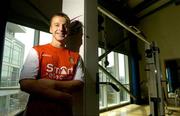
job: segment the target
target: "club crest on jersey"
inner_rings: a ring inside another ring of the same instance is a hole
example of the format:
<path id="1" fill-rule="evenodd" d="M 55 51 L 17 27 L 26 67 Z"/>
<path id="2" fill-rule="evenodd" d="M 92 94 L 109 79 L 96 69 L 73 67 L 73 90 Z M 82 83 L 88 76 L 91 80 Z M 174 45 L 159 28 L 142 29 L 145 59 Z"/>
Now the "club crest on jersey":
<path id="1" fill-rule="evenodd" d="M 74 64 L 75 62 L 73 57 L 69 57 L 69 60 L 70 64 Z"/>

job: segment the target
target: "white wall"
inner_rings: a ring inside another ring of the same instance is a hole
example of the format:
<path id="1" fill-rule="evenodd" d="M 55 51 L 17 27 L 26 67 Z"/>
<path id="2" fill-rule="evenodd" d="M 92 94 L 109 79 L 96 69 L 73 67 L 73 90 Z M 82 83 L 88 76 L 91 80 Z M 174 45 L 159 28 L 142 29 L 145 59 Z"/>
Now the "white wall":
<path id="1" fill-rule="evenodd" d="M 77 16 L 82 15 L 82 16 L 78 18 L 84 25 L 83 44 L 81 47 L 80 52 L 81 56 L 83 57 L 86 70 L 85 82 L 85 86 L 83 95 L 84 101 L 81 105 L 82 93 L 79 93 L 76 97 L 75 105 L 74 110 L 75 116 L 99 116 L 99 105 L 98 94 L 96 94 L 96 74 L 98 71 L 98 67 L 97 62 L 98 64 L 97 55 L 97 47 L 98 39 L 97 35 L 98 31 L 97 26 L 98 28 L 97 21 L 97 0 L 63 0 L 63 2 L 62 11 L 70 16 L 71 19 Z"/>
<path id="2" fill-rule="evenodd" d="M 76 18 L 74 17 L 80 16 L 75 20 L 78 20 L 82 22 L 84 26 L 84 0 L 63 0 L 62 3 L 62 11 L 67 14 L 70 18 L 71 19 Z M 83 43 L 81 47 L 80 48 L 80 53 L 83 58 L 84 58 L 84 36 L 82 40 L 83 40 L 82 44 Z"/>

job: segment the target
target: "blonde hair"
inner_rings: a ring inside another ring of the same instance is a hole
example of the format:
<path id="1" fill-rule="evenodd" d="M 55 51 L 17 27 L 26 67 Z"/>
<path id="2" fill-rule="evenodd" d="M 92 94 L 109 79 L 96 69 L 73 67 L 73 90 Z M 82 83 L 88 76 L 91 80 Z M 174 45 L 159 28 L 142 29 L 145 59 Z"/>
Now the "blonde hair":
<path id="1" fill-rule="evenodd" d="M 70 25 L 70 19 L 67 14 L 60 12 L 59 13 L 55 13 L 55 14 L 51 16 L 50 23 L 51 26 L 52 20 L 53 18 L 57 16 L 64 17 L 66 20 L 68 25 Z"/>

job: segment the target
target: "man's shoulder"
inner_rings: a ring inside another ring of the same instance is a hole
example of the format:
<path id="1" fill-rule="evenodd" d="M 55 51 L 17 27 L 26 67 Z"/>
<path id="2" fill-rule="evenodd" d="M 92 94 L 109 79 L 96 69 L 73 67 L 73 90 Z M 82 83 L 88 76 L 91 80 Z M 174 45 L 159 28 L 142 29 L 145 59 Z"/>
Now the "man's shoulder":
<path id="1" fill-rule="evenodd" d="M 74 55 L 79 57 L 81 55 L 79 53 L 71 50 L 67 49 L 71 55 Z"/>
<path id="2" fill-rule="evenodd" d="M 40 51 L 44 49 L 47 49 L 49 45 L 50 44 L 45 44 L 43 45 L 39 45 L 32 47 L 36 50 L 39 51 L 40 49 Z"/>

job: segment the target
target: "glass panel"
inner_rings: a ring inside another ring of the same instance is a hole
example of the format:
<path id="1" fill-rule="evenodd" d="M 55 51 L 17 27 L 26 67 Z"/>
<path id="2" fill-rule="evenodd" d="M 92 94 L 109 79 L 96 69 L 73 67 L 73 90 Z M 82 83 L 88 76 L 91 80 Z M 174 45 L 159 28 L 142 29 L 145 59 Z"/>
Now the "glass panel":
<path id="1" fill-rule="evenodd" d="M 2 65 L 1 78 L 1 86 L 5 86 L 4 87 L 8 86 L 9 74 L 8 75 L 9 70 L 9 66 L 8 66 L 4 64 Z"/>
<path id="2" fill-rule="evenodd" d="M 21 111 L 21 110 L 25 108 L 28 98 L 28 94 L 25 93 L 18 90 L 13 90 L 15 91 L 9 90 L 1 90 L 1 94 L 2 95 L 3 91 L 5 93 L 7 93 L 2 96 L 1 95 L 0 97 L 0 116 L 13 116 L 17 113 Z"/>
<path id="3" fill-rule="evenodd" d="M 19 78 L 19 68 L 12 67 L 11 78 L 11 86 L 18 86 Z"/>
<path id="4" fill-rule="evenodd" d="M 128 57 L 127 56 L 122 54 L 118 54 L 119 62 L 119 80 L 128 90 L 129 88 L 129 74 L 126 72 L 129 72 L 128 63 Z M 131 100 L 130 99 L 129 93 L 128 95 L 127 92 L 123 90 L 121 90 L 119 94 L 120 94 L 120 101 L 123 102 Z"/>
<path id="5" fill-rule="evenodd" d="M 6 38 L 7 41 L 5 41 L 4 45 L 5 43 L 4 50 L 5 51 L 7 52 L 4 52 L 3 59 L 3 61 L 8 63 L 9 62 L 10 62 L 11 48 L 11 42 L 7 40 L 9 39 Z"/>
<path id="6" fill-rule="evenodd" d="M 127 93 L 127 92 L 123 90 L 114 82 L 103 72 L 100 70 L 99 69 L 99 74 L 100 82 L 109 82 L 115 84 L 120 90 L 119 92 L 115 91 L 115 90 L 113 87 L 106 83 L 107 84 L 100 84 L 100 88 L 99 103 L 100 109 L 110 107 L 116 105 L 117 105 L 128 102 L 130 101 L 130 97 Z M 129 77 L 128 56 L 126 56 L 122 54 L 114 52 L 112 52 L 108 54 L 107 59 L 108 63 L 107 67 L 105 67 L 106 63 L 105 64 L 106 58 L 104 58 L 98 63 L 101 65 L 112 75 L 118 80 L 126 87 L 129 89 Z M 99 56 L 103 54 L 106 51 L 100 48 L 98 50 L 98 54 Z"/>
<path id="7" fill-rule="evenodd" d="M 109 85 L 107 87 L 107 96 L 108 106 L 116 105 L 117 95 L 115 90 Z"/>
<path id="8" fill-rule="evenodd" d="M 116 75 L 115 62 L 115 58 L 114 54 L 115 56 L 114 52 L 112 52 L 108 54 L 107 59 L 109 63 L 109 65 L 107 65 L 106 69 L 109 73 L 115 77 L 116 77 L 115 73 Z M 112 106 L 112 105 L 116 104 L 117 96 L 116 95 L 116 91 L 109 85 L 107 85 L 107 100 L 108 106 Z M 107 80 L 106 78 L 106 82 L 111 82 L 111 81 L 106 75 Z"/>
<path id="9" fill-rule="evenodd" d="M 125 68 L 124 59 L 124 55 L 122 54 L 118 54 L 119 62 L 120 60 L 119 65 L 119 81 L 123 84 L 125 84 Z"/>
<path id="10" fill-rule="evenodd" d="M 27 55 L 29 51 L 32 47 L 34 42 L 34 29 L 32 29 L 18 25 L 8 22 L 7 25 L 5 35 L 4 49 L 3 54 L 3 58 L 1 74 L 0 81 L 0 116 L 12 116 L 16 114 L 19 111 L 24 109 L 27 102 L 28 94 L 25 93 L 19 90 L 19 75 L 23 62 Z"/>
<path id="11" fill-rule="evenodd" d="M 6 96 L 0 96 L 0 115 L 2 116 L 6 116 L 7 112 L 8 112 L 8 108 L 4 107 L 6 106 Z"/>
<path id="12" fill-rule="evenodd" d="M 39 45 L 41 45 L 45 44 L 50 43 L 52 39 L 52 35 L 49 33 L 44 32 L 40 31 L 40 40 Z"/>
<path id="13" fill-rule="evenodd" d="M 114 77 L 115 75 L 115 73 L 116 69 L 115 71 L 114 58 L 114 52 L 110 52 L 112 53 L 109 53 L 107 59 L 109 63 L 109 64 L 106 69 L 107 69 L 108 73 L 109 71 Z"/>

